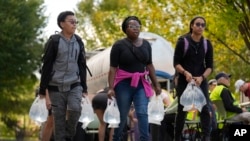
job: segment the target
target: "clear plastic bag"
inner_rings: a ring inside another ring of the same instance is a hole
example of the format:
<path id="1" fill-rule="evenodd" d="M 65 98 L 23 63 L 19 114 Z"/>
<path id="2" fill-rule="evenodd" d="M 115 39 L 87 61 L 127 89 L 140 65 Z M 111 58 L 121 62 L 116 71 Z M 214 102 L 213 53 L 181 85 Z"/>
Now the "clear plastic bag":
<path id="1" fill-rule="evenodd" d="M 85 129 L 88 125 L 90 122 L 94 121 L 94 113 L 91 102 L 90 101 L 88 97 L 86 96 L 87 97 L 83 97 L 81 103 L 82 108 L 81 113 L 81 115 L 79 119 L 79 123 L 80 122 L 84 123 L 82 124 L 82 128 Z"/>
<path id="2" fill-rule="evenodd" d="M 206 105 L 206 99 L 202 91 L 199 87 L 195 85 L 195 81 L 193 80 L 190 82 L 189 82 L 186 88 L 180 98 L 180 104 L 184 106 L 183 111 L 187 111 L 198 110 L 200 113 L 204 105 Z"/>
<path id="3" fill-rule="evenodd" d="M 113 96 L 112 99 L 108 99 L 107 103 L 107 107 L 104 113 L 103 119 L 104 121 L 105 122 L 110 124 L 110 128 L 111 127 L 117 128 L 120 122 L 120 113 L 118 108 L 117 105 L 116 99 Z"/>
<path id="4" fill-rule="evenodd" d="M 110 124 L 109 123 L 108 128 L 118 128 L 119 126 L 119 124 Z"/>
<path id="5" fill-rule="evenodd" d="M 46 121 L 48 116 L 48 110 L 47 110 L 45 98 L 40 98 L 40 96 L 37 96 L 33 102 L 29 111 L 29 114 L 30 118 L 39 124 L 41 124 L 41 123 Z"/>
<path id="6" fill-rule="evenodd" d="M 150 101 L 148 105 L 148 117 L 149 123 L 158 124 L 156 125 L 161 125 L 161 121 L 163 120 L 164 116 L 164 105 L 162 97 L 159 95 L 160 96 L 155 96 L 151 97 Z"/>

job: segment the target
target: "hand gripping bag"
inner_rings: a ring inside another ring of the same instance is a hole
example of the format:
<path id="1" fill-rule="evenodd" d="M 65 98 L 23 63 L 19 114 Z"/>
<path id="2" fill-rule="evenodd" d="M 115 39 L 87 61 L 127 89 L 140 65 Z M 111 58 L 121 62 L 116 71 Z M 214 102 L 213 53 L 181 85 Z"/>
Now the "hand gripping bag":
<path id="1" fill-rule="evenodd" d="M 164 116 L 164 105 L 162 97 L 159 95 L 157 96 L 152 96 L 150 99 L 150 101 L 148 105 L 148 117 L 149 123 L 158 124 L 156 125 L 161 125 L 161 121 L 163 120 Z"/>
<path id="2" fill-rule="evenodd" d="M 113 96 L 112 99 L 108 99 L 107 104 L 107 108 L 105 110 L 103 118 L 104 122 L 108 123 L 111 125 L 108 127 L 114 127 L 114 128 L 118 127 L 118 126 L 120 122 L 120 114 L 119 110 L 117 106 L 117 102 L 115 98 Z"/>
<path id="3" fill-rule="evenodd" d="M 80 122 L 84 123 L 82 124 L 82 128 L 85 129 L 88 125 L 90 122 L 94 121 L 94 113 L 91 102 L 90 101 L 88 97 L 86 96 L 82 98 L 81 105 L 82 106 L 81 115 L 79 119 L 79 123 Z"/>
<path id="4" fill-rule="evenodd" d="M 189 82 L 183 93 L 180 98 L 180 104 L 184 106 L 183 111 L 187 111 L 198 110 L 200 113 L 204 105 L 206 105 L 206 99 L 202 91 L 199 87 L 195 85 L 195 81 L 193 80 L 190 82 Z"/>
<path id="5" fill-rule="evenodd" d="M 40 98 L 40 96 L 37 96 L 33 102 L 30 108 L 29 113 L 30 118 L 39 124 L 46 121 L 48 116 L 48 110 L 47 110 L 45 98 Z"/>

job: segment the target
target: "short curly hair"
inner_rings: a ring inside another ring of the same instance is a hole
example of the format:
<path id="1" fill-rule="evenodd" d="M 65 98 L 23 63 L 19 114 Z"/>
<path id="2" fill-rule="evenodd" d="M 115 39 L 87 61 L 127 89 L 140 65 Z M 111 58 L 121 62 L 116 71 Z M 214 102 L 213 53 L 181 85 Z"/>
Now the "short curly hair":
<path id="1" fill-rule="evenodd" d="M 121 28 L 122 26 L 122 30 L 125 34 L 126 32 L 126 30 L 128 26 L 128 22 L 131 20 L 136 20 L 141 26 L 141 22 L 138 17 L 134 16 L 129 16 L 127 17 L 126 17 L 122 23 Z"/>
<path id="2" fill-rule="evenodd" d="M 60 22 L 64 22 L 67 16 L 71 15 L 74 16 L 75 14 L 71 11 L 64 11 L 60 13 L 57 18 L 57 22 L 58 26 L 62 29 L 61 24 L 60 26 Z"/>

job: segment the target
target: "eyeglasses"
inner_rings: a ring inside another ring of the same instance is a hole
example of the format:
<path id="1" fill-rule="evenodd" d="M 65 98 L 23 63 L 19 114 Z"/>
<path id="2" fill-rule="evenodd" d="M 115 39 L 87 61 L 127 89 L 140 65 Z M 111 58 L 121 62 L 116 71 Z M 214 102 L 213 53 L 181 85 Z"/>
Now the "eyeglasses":
<path id="1" fill-rule="evenodd" d="M 71 23 L 72 25 L 77 24 L 78 24 L 78 21 L 70 20 L 69 21 L 65 21 Z"/>
<path id="2" fill-rule="evenodd" d="M 201 23 L 198 22 L 194 24 L 198 27 L 202 27 L 203 28 L 207 25 L 205 23 Z"/>
<path id="3" fill-rule="evenodd" d="M 140 25 L 129 25 L 128 27 L 131 29 L 139 29 L 140 31 L 141 27 Z"/>

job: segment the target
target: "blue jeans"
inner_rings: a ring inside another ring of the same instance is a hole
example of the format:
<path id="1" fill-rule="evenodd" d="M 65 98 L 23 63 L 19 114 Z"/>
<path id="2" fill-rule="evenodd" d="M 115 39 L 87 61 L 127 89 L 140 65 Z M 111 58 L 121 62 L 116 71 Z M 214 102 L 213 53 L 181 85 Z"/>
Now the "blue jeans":
<path id="1" fill-rule="evenodd" d="M 147 115 L 148 108 L 148 104 L 149 100 L 146 96 L 143 85 L 142 86 L 141 80 L 139 83 L 137 87 L 131 87 L 130 84 L 131 79 L 126 79 L 122 81 L 115 87 L 115 91 L 117 103 L 120 113 L 120 123 L 118 128 L 115 128 L 114 132 L 113 141 L 120 141 L 122 138 L 123 130 L 127 123 L 127 118 L 132 102 L 133 102 L 136 114 L 136 116 L 138 120 L 138 126 L 140 134 L 140 141 L 148 141 L 149 139 L 149 133 L 148 114 Z"/>

